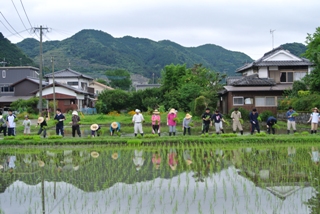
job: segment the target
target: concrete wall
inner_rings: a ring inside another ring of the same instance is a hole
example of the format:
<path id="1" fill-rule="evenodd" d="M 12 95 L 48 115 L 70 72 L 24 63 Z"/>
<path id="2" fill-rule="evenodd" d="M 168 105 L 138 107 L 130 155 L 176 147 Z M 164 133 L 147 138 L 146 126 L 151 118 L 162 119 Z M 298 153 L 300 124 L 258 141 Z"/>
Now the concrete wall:
<path id="1" fill-rule="evenodd" d="M 309 120 L 311 112 L 299 112 L 299 116 L 296 117 L 296 123 L 305 123 Z M 287 120 L 286 113 L 287 112 L 277 112 L 277 119 L 282 121 L 286 121 Z"/>

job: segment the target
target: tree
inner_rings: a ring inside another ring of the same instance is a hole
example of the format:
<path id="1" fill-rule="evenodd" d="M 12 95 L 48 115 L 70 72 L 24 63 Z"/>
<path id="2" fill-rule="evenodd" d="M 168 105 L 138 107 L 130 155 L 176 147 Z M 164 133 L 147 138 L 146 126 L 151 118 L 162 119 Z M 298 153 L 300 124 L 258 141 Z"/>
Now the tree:
<path id="1" fill-rule="evenodd" d="M 106 73 L 105 74 L 110 81 L 110 83 L 111 87 L 120 89 L 125 90 L 129 90 L 132 84 L 130 73 L 127 71 L 122 69 L 118 69 L 116 70 L 112 70 L 106 71 Z"/>
<path id="2" fill-rule="evenodd" d="M 122 90 L 117 89 L 115 90 L 104 90 L 100 93 L 99 94 L 97 104 L 96 102 L 96 107 L 99 113 L 106 113 L 112 111 L 119 111 L 125 109 L 127 109 L 128 106 L 127 105 L 128 100 L 130 100 L 130 95 L 129 93 Z"/>
<path id="3" fill-rule="evenodd" d="M 105 85 L 108 85 L 107 81 L 103 79 L 100 78 L 96 80 L 98 82 Z"/>
<path id="4" fill-rule="evenodd" d="M 303 55 L 306 57 L 313 63 L 315 64 L 315 66 L 311 73 L 305 77 L 305 82 L 309 85 L 311 92 L 320 91 L 320 27 L 319 27 L 315 29 L 317 31 L 313 34 L 308 34 L 306 38 L 307 48 L 306 53 Z"/>

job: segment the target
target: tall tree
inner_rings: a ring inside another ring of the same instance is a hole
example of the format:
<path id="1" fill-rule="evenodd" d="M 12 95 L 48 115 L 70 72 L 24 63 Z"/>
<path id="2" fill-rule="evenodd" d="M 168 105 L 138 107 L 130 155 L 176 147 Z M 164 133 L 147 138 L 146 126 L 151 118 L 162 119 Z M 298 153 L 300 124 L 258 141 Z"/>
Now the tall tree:
<path id="1" fill-rule="evenodd" d="M 303 55 L 306 57 L 312 62 L 316 65 L 315 66 L 311 73 L 312 74 L 307 75 L 305 79 L 310 88 L 311 91 L 320 91 L 320 27 L 316 28 L 316 32 L 313 34 L 308 34 L 306 39 L 307 47 L 306 53 Z"/>
<path id="2" fill-rule="evenodd" d="M 130 73 L 127 71 L 122 69 L 118 69 L 116 70 L 112 70 L 106 71 L 106 73 L 105 74 L 110 81 L 110 83 L 111 87 L 120 89 L 125 90 L 129 90 L 132 84 Z"/>

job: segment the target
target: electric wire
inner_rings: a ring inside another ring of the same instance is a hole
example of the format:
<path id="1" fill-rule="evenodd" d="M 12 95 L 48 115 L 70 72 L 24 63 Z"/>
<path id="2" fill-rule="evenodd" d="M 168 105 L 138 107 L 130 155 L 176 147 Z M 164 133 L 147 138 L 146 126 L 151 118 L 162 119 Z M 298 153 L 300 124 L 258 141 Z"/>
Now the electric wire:
<path id="1" fill-rule="evenodd" d="M 13 31 L 17 33 L 20 37 L 24 39 L 24 37 L 19 34 L 12 26 L 5 17 L 0 10 L 0 13 L 9 26 L 13 29 Z"/>
<path id="2" fill-rule="evenodd" d="M 32 28 L 32 25 L 29 19 L 23 4 L 22 1 L 23 0 L 20 0 L 22 7 L 26 16 L 31 28 Z"/>
<path id="3" fill-rule="evenodd" d="M 11 34 L 12 35 L 14 35 L 7 27 L 1 20 L 0 21 L 3 25 Z"/>
<path id="4" fill-rule="evenodd" d="M 11 0 L 14 7 L 19 17 L 19 18 L 23 25 L 25 29 L 27 29 L 18 11 L 15 5 L 13 0 Z M 30 32 L 29 33 L 30 35 Z"/>

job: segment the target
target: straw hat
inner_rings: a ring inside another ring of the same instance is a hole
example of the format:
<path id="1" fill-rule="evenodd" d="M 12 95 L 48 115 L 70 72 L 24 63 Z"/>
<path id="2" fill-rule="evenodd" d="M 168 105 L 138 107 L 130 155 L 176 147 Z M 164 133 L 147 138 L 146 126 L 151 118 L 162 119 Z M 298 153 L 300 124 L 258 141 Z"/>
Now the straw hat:
<path id="1" fill-rule="evenodd" d="M 0 115 L 0 119 L 4 118 L 2 117 L 4 116 Z"/>
<path id="2" fill-rule="evenodd" d="M 136 113 L 140 113 L 141 111 L 138 109 L 135 110 Z"/>
<path id="3" fill-rule="evenodd" d="M 98 158 L 99 157 L 99 153 L 97 152 L 91 152 L 91 156 L 94 158 Z"/>
<path id="4" fill-rule="evenodd" d="M 79 170 L 79 165 L 75 166 L 73 168 L 74 172 L 75 171 Z"/>
<path id="5" fill-rule="evenodd" d="M 313 110 L 318 110 L 318 108 L 316 107 L 314 107 Z"/>
<path id="6" fill-rule="evenodd" d="M 160 114 L 160 113 L 156 108 L 153 112 L 153 114 Z"/>
<path id="7" fill-rule="evenodd" d="M 78 112 L 77 111 L 73 111 L 72 114 L 73 115 L 77 115 L 78 117 Z"/>
<path id="8" fill-rule="evenodd" d="M 44 117 L 39 117 L 37 122 L 40 124 L 44 121 Z"/>
<path id="9" fill-rule="evenodd" d="M 174 113 L 175 115 L 176 111 L 173 107 L 169 112 L 169 114 Z"/>
<path id="10" fill-rule="evenodd" d="M 28 118 L 28 115 L 25 115 L 25 118 Z"/>
<path id="11" fill-rule="evenodd" d="M 186 161 L 187 166 L 188 165 L 192 164 L 192 161 L 188 159 Z"/>
<path id="12" fill-rule="evenodd" d="M 96 131 L 99 127 L 99 125 L 97 124 L 92 124 L 90 127 L 90 128 L 92 131 Z"/>
<path id="13" fill-rule="evenodd" d="M 187 119 L 193 118 L 192 117 L 188 112 L 185 117 Z"/>
<path id="14" fill-rule="evenodd" d="M 46 164 L 42 161 L 38 161 L 39 168 L 40 167 L 44 167 L 45 165 Z"/>
<path id="15" fill-rule="evenodd" d="M 118 153 L 116 152 L 111 155 L 112 159 L 117 160 L 118 158 Z"/>
<path id="16" fill-rule="evenodd" d="M 118 123 L 117 122 L 113 122 L 112 121 L 111 126 L 113 129 L 117 129 L 118 127 Z"/>
<path id="17" fill-rule="evenodd" d="M 4 168 L 1 164 L 0 166 L 0 170 Z"/>

